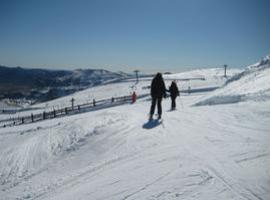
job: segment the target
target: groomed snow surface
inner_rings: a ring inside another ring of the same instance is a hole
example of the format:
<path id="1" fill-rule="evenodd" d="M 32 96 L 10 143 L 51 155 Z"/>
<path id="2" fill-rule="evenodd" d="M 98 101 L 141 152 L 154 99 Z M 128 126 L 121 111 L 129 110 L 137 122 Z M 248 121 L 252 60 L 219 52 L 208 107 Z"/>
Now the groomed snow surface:
<path id="1" fill-rule="evenodd" d="M 214 92 L 210 93 L 210 94 L 203 97 L 200 101 L 195 104 L 198 105 L 211 105 L 229 103 L 233 103 L 250 100 L 256 101 L 269 100 L 270 98 L 270 56 L 266 56 L 262 61 L 248 67 L 243 72 L 236 74 L 228 80 L 224 86 Z"/>
<path id="2" fill-rule="evenodd" d="M 266 76 L 269 71 L 267 67 L 262 68 L 258 67 L 246 70 L 226 83 L 222 88 L 213 92 L 183 94 L 177 100 L 177 110 L 170 111 L 170 99 L 166 99 L 162 102 L 163 106 L 163 120 L 148 122 L 148 114 L 150 106 L 150 97 L 146 97 L 133 104 L 119 106 L 96 111 L 19 126 L 0 129 L 0 199 L 7 200 L 12 199 L 47 199 L 64 200 L 107 199 L 111 200 L 138 199 L 157 199 L 214 200 L 218 199 L 239 200 L 270 200 L 270 98 L 266 95 L 268 90 L 265 85 L 269 83 L 267 78 L 260 78 Z M 150 92 L 145 88 L 150 85 L 150 80 L 146 79 L 135 86 L 133 81 L 129 81 L 91 88 L 68 97 L 62 98 L 36 107 L 49 109 L 54 106 L 59 106 L 74 97 L 80 101 L 86 101 L 94 97 L 105 98 L 124 93 L 128 94 L 134 89 L 138 94 Z M 190 78 L 202 76 L 203 80 L 177 81 L 180 88 L 185 89 L 189 86 L 203 88 L 222 85 L 227 80 L 222 77 L 222 70 L 210 69 L 208 74 L 206 70 L 199 70 L 184 74 L 165 75 L 165 79 Z M 202 103 L 218 94 L 219 98 L 228 95 L 230 84 L 235 84 L 235 93 L 249 94 L 254 98 L 246 98 L 233 104 L 222 104 Z M 253 85 L 256 89 L 246 92 L 245 84 Z M 168 79 L 165 85 L 171 84 Z M 193 106 L 197 104 L 202 106 Z"/>

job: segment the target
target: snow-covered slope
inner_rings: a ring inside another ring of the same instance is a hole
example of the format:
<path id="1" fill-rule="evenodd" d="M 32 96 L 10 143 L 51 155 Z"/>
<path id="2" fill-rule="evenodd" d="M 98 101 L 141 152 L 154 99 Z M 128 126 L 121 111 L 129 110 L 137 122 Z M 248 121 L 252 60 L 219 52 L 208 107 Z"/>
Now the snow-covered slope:
<path id="1" fill-rule="evenodd" d="M 214 107 L 208 106 L 191 106 L 205 95 L 204 93 L 184 94 L 177 101 L 177 110 L 172 112 L 170 108 L 170 99 L 163 99 L 163 120 L 148 122 L 148 114 L 150 106 L 150 102 L 148 97 L 133 104 L 119 106 L 97 111 L 43 121 L 31 124 L 0 129 L 0 199 L 6 200 L 25 199 L 47 199 L 64 200 L 105 199 L 111 200 L 128 199 L 164 199 L 213 200 L 219 199 L 230 200 L 268 200 L 270 196 L 270 133 L 270 101 L 257 102 L 249 101 L 238 104 L 219 105 Z M 142 81 L 136 85 L 132 82 L 126 82 L 101 86 L 77 93 L 76 98 L 82 101 L 91 92 L 101 98 L 114 95 L 115 91 L 129 93 L 132 87 L 139 92 L 150 92 L 141 88 L 149 85 L 150 81 Z M 195 87 L 207 87 L 213 85 L 213 79 L 206 73 L 203 80 L 196 80 Z M 55 106 L 71 99 L 68 97 L 50 102 L 50 106 Z M 183 87 L 185 81 L 178 84 Z"/>
<path id="2" fill-rule="evenodd" d="M 0 110 L 9 109 L 10 108 L 14 108 L 14 106 L 11 106 L 7 104 L 4 100 L 0 100 Z"/>
<path id="3" fill-rule="evenodd" d="M 184 72 L 178 73 L 176 74 L 164 75 L 164 77 L 174 79 L 174 78 L 177 79 L 181 78 L 184 79 L 193 79 L 197 78 L 206 79 L 220 79 L 224 78 L 224 69 L 222 68 L 208 68 L 206 69 L 201 69 Z M 227 76 L 231 77 L 237 73 L 241 72 L 243 70 L 231 68 L 229 70 L 228 68 Z"/>
<path id="4" fill-rule="evenodd" d="M 1 99 L 0 102 L 0 114 L 4 109 L 4 111 L 7 110 L 14 110 L 22 108 L 29 105 L 29 102 L 25 101 L 23 101 L 23 100 L 19 102 L 17 101 L 15 102 L 11 100 L 7 99 Z"/>
<path id="5" fill-rule="evenodd" d="M 149 87 L 151 83 L 152 78 L 141 78 L 139 83 L 135 84 L 135 79 L 131 79 L 128 81 L 119 82 L 107 85 L 103 85 L 95 87 L 90 88 L 73 94 L 44 103 L 35 105 L 34 107 L 43 107 L 47 108 L 58 107 L 62 107 L 70 105 L 70 101 L 73 97 L 76 103 L 80 104 L 93 101 L 93 99 L 99 100 L 98 99 L 115 97 L 125 95 L 130 95 L 134 91 L 136 91 L 138 95 L 143 94 L 149 94 Z M 212 68 L 208 69 L 194 70 L 191 71 L 168 75 L 164 75 L 164 79 L 167 87 L 168 88 L 172 80 L 176 79 L 178 83 L 178 87 L 182 90 L 187 90 L 189 86 L 190 88 L 213 87 L 218 87 L 222 86 L 225 82 L 227 78 L 224 78 L 224 70 L 221 68 Z M 242 71 L 238 69 L 228 69 L 228 76 L 232 76 Z"/>
<path id="6" fill-rule="evenodd" d="M 184 72 L 175 74 L 168 75 L 164 75 L 165 79 L 174 80 L 172 79 L 181 80 L 186 80 L 179 83 L 182 87 L 185 90 L 190 87 L 191 89 L 202 88 L 207 88 L 220 87 L 226 82 L 227 78 L 224 77 L 224 69 L 222 68 L 211 68 L 207 69 L 201 69 Z M 229 68 L 227 71 L 227 77 L 230 77 L 243 71 L 240 69 Z"/>
<path id="7" fill-rule="evenodd" d="M 199 98 L 195 96 L 186 96 L 182 98 L 183 109 L 178 99 L 178 110 L 174 112 L 169 112 L 170 101 L 166 99 L 163 103 L 164 110 L 162 122 L 147 123 L 147 113 L 150 105 L 148 101 L 95 112 L 89 113 L 33 124 L 1 130 L 0 139 L 0 166 L 1 174 L 0 199 L 63 199 L 67 200 L 80 199 L 194 199 L 226 199 L 230 200 L 247 199 L 261 199 L 266 200 L 270 198 L 269 182 L 270 173 L 267 166 L 270 166 L 270 142 L 269 128 L 270 116 L 265 110 L 270 104 L 262 104 L 228 105 L 217 107 L 188 107 Z"/>
<path id="8" fill-rule="evenodd" d="M 242 101 L 252 100 L 256 101 L 269 100 L 270 94 L 270 56 L 266 56 L 262 61 L 248 67 L 241 73 L 235 75 L 230 78 L 223 87 L 208 95 L 204 97 L 200 100 L 194 105 L 208 105 L 230 103 L 234 103 Z"/>

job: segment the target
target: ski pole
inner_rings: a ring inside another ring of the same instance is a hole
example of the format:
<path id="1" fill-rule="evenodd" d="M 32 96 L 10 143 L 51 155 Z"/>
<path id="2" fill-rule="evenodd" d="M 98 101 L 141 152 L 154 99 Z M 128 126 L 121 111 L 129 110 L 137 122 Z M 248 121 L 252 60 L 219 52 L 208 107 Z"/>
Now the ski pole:
<path id="1" fill-rule="evenodd" d="M 184 108 L 183 103 L 180 97 L 179 97 L 182 108 L 183 109 Z"/>

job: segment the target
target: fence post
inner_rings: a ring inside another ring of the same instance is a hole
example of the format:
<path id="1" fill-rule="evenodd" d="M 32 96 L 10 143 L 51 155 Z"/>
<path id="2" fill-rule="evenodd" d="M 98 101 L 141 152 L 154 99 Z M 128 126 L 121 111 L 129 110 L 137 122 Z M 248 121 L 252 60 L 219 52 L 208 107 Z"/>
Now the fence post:
<path id="1" fill-rule="evenodd" d="M 65 109 L 65 114 L 68 114 L 68 111 L 66 106 Z"/>
<path id="2" fill-rule="evenodd" d="M 112 97 L 111 102 L 112 104 L 114 101 L 114 97 Z"/>
<path id="3" fill-rule="evenodd" d="M 80 111 L 80 105 L 78 105 L 78 111 Z"/>
<path id="4" fill-rule="evenodd" d="M 54 108 L 53 113 L 54 119 L 56 116 L 56 112 Z"/>
<path id="5" fill-rule="evenodd" d="M 43 115 L 43 120 L 47 119 L 46 118 L 46 112 L 44 110 Z"/>
<path id="6" fill-rule="evenodd" d="M 21 121 L 22 119 L 22 124 L 24 124 L 24 117 L 22 117 L 22 118 Z"/>
<path id="7" fill-rule="evenodd" d="M 96 106 L 96 102 L 94 98 L 93 100 L 93 106 L 95 107 Z"/>
<path id="8" fill-rule="evenodd" d="M 31 121 L 34 122 L 34 117 L 32 112 L 31 115 Z"/>

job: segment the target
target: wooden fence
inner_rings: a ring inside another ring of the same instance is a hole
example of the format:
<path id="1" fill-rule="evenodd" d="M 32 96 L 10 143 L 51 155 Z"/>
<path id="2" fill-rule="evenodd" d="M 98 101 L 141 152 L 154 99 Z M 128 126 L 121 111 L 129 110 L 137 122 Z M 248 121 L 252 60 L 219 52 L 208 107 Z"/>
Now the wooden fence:
<path id="1" fill-rule="evenodd" d="M 127 103 L 131 103 L 132 101 L 132 97 L 130 96 L 123 96 L 119 97 L 114 97 L 106 99 L 102 99 L 97 101 L 94 98 L 92 102 L 83 104 L 70 106 L 59 109 L 54 109 L 51 111 L 44 111 L 41 113 L 36 114 L 32 114 L 28 116 L 23 116 L 15 118 L 9 119 L 0 120 L 0 123 L 4 123 L 4 124 L 0 126 L 0 128 L 2 128 L 14 126 L 36 122 L 49 119 L 52 119 L 65 116 L 70 115 L 86 112 L 102 109 Z M 145 95 L 141 95 L 136 98 L 142 98 L 148 96 L 146 93 Z"/>

